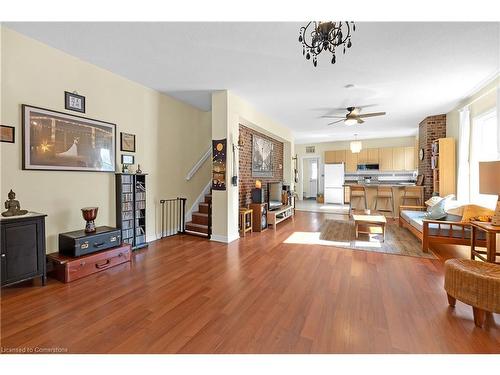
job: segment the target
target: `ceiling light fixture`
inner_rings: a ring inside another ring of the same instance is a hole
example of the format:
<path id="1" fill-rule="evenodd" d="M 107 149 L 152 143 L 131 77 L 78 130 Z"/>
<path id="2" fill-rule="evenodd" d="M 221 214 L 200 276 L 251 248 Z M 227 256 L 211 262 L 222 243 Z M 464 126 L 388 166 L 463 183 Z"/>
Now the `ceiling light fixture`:
<path id="1" fill-rule="evenodd" d="M 349 126 L 353 125 L 357 123 L 357 119 L 355 118 L 348 118 L 344 120 L 345 125 Z"/>
<path id="2" fill-rule="evenodd" d="M 359 153 L 362 149 L 362 142 L 356 140 L 357 136 L 357 134 L 355 134 L 355 140 L 350 142 L 350 149 L 352 153 Z"/>
<path id="3" fill-rule="evenodd" d="M 352 46 L 351 39 L 351 29 L 355 32 L 355 23 L 352 21 L 341 21 L 335 22 L 329 21 L 325 22 L 317 21 L 310 21 L 307 25 L 300 28 L 298 41 L 303 45 L 303 54 L 308 61 L 312 58 L 313 64 L 316 68 L 317 64 L 317 56 L 324 51 L 328 51 L 332 53 L 331 63 L 335 64 L 336 60 L 335 51 L 335 47 L 343 47 L 343 52 L 345 55 L 346 47 L 349 48 Z"/>

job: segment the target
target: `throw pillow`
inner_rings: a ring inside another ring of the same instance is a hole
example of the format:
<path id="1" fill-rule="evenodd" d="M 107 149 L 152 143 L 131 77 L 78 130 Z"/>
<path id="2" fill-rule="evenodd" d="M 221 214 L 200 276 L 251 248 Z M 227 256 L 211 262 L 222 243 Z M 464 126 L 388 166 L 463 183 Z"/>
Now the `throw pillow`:
<path id="1" fill-rule="evenodd" d="M 471 204 L 464 206 L 462 217 L 462 222 L 478 221 L 491 221 L 491 219 L 495 213 L 493 210 L 476 205 Z"/>
<path id="2" fill-rule="evenodd" d="M 449 195 L 445 197 L 440 199 L 437 203 L 430 207 L 430 208 L 426 214 L 426 218 L 433 220 L 439 220 L 445 218 L 447 215 L 445 209 L 447 201 L 454 197 L 454 195 Z"/>

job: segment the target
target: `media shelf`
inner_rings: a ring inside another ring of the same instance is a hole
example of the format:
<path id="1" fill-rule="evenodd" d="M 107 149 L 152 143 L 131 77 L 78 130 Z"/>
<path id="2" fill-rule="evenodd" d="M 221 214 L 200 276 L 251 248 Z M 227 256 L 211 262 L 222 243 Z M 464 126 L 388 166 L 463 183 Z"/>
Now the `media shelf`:
<path id="1" fill-rule="evenodd" d="M 146 174 L 130 174 L 118 173 L 115 175 L 116 185 L 116 226 L 122 230 L 122 242 L 130 244 L 133 250 L 149 246 L 146 240 Z"/>

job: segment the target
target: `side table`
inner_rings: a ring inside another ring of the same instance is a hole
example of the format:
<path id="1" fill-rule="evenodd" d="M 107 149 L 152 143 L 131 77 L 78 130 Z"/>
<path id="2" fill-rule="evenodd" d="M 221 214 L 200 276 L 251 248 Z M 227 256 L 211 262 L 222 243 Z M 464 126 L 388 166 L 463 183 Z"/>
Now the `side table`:
<path id="1" fill-rule="evenodd" d="M 497 241 L 496 240 L 497 234 L 500 233 L 500 226 L 495 226 L 488 222 L 471 221 L 471 259 L 475 259 L 477 257 L 482 260 L 488 262 L 493 263 L 500 264 L 500 262 L 496 262 L 496 257 L 500 255 L 496 250 Z M 482 250 L 477 250 L 475 244 L 478 237 L 478 231 L 484 232 L 486 236 L 486 251 Z"/>

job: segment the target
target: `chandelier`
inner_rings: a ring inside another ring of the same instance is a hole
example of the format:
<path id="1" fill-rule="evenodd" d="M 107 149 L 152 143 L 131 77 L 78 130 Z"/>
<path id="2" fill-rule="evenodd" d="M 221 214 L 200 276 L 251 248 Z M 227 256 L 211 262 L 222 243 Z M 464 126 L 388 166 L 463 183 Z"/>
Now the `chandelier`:
<path id="1" fill-rule="evenodd" d="M 335 49 L 338 47 L 343 47 L 343 54 L 345 54 L 346 48 L 350 48 L 352 46 L 351 39 L 351 30 L 355 32 L 355 23 L 352 21 L 343 21 L 335 22 L 329 21 L 325 22 L 317 21 L 310 21 L 307 25 L 300 28 L 298 41 L 303 45 L 303 54 L 308 61 L 312 58 L 313 64 L 316 68 L 317 64 L 317 56 L 324 51 L 328 51 L 332 53 L 331 63 L 335 64 L 336 60 Z"/>
<path id="2" fill-rule="evenodd" d="M 359 153 L 362 149 L 362 142 L 357 140 L 357 134 L 355 134 L 355 140 L 350 142 L 350 149 L 352 153 Z"/>

